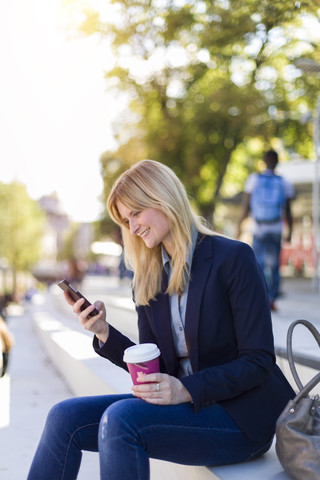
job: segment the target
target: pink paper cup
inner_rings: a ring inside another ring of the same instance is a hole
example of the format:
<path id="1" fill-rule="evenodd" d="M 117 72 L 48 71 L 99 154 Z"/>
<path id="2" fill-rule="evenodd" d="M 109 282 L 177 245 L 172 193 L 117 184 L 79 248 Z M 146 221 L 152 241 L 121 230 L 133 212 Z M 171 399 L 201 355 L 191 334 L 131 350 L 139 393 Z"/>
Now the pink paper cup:
<path id="1" fill-rule="evenodd" d="M 159 361 L 160 351 L 156 344 L 146 343 L 144 344 L 140 344 L 127 348 L 124 352 L 123 359 L 127 364 L 132 380 L 135 385 L 143 383 L 137 381 L 138 375 L 141 373 L 147 374 L 159 372 Z"/>

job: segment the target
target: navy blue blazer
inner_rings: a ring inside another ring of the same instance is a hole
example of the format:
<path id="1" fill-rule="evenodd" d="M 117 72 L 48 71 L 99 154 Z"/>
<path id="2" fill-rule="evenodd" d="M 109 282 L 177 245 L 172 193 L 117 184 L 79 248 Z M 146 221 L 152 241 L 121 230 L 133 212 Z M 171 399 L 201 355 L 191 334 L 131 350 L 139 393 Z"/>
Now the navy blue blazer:
<path id="1" fill-rule="evenodd" d="M 290 399 L 294 397 L 295 393 L 275 362 L 274 346 L 269 301 L 265 279 L 252 250 L 247 244 L 216 235 L 212 236 L 199 235 L 192 262 L 185 321 L 185 333 L 193 374 L 180 379 L 192 397 L 195 411 L 217 402 L 230 414 L 246 435 L 262 444 L 270 440 L 274 433 L 276 420 Z M 139 337 L 139 343 L 156 343 L 161 351 L 161 371 L 174 376 L 178 376 L 178 363 L 173 342 L 170 320 L 169 296 L 164 293 L 166 288 L 166 278 L 164 273 L 163 290 L 148 306 L 137 306 Z M 94 347 L 97 353 L 123 368 L 128 369 L 122 358 L 124 349 L 132 345 L 132 341 L 111 326 L 108 341 L 100 348 L 96 337 L 94 341 Z"/>

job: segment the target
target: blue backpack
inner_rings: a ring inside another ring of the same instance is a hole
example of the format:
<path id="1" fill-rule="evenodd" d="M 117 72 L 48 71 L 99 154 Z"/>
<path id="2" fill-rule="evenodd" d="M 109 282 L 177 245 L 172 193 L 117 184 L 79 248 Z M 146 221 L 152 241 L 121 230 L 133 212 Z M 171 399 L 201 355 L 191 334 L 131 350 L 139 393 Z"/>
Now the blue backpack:
<path id="1" fill-rule="evenodd" d="M 252 215 L 256 222 L 261 223 L 272 223 L 281 220 L 282 212 L 286 199 L 283 178 L 277 175 L 272 175 L 260 174 L 258 177 L 258 181 L 256 186 L 251 195 L 250 206 Z"/>

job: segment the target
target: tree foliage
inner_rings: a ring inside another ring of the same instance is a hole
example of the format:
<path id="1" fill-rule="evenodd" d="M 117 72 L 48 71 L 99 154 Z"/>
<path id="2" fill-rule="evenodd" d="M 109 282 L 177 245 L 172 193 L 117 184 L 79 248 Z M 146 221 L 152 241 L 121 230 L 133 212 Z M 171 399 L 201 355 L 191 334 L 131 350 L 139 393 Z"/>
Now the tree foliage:
<path id="1" fill-rule="evenodd" d="M 40 258 L 42 251 L 42 244 L 44 221 L 43 213 L 36 201 L 32 200 L 29 196 L 24 185 L 17 182 L 13 182 L 9 184 L 0 182 L 0 217 L 1 221 L 0 238 L 0 258 L 6 259 L 10 268 L 15 272 L 29 270 Z"/>
<path id="2" fill-rule="evenodd" d="M 296 152 L 304 157 L 312 157 L 312 122 L 305 121 L 306 113 L 314 107 L 319 86 L 317 78 L 303 74 L 293 63 L 302 55 L 320 62 L 319 32 L 320 28 L 320 2 L 281 0 L 205 0 L 201 1 L 149 0 L 110 0 L 117 21 L 102 21 L 97 12 L 87 11 L 82 30 L 87 33 L 98 33 L 111 39 L 116 61 L 115 67 L 106 74 L 107 86 L 127 93 L 130 99 L 129 109 L 116 126 L 118 150 L 105 152 L 100 160 L 106 196 L 115 177 L 128 166 L 143 158 L 159 160 L 173 168 L 185 184 L 200 213 L 211 219 L 216 206 L 223 196 L 234 193 L 235 186 L 240 190 L 248 172 L 254 168 L 264 148 L 270 145 L 278 145 L 281 154 Z"/>

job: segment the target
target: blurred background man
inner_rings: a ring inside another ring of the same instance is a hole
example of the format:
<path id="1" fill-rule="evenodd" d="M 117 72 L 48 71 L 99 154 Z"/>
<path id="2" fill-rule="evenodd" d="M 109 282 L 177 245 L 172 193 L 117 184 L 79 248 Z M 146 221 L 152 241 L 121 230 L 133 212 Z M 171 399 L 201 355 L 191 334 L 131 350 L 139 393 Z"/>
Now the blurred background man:
<path id="1" fill-rule="evenodd" d="M 276 310 L 275 301 L 279 294 L 280 276 L 280 261 L 281 245 L 283 237 L 283 229 L 284 219 L 287 223 L 287 232 L 284 240 L 290 242 L 292 234 L 292 227 L 293 223 L 291 209 L 291 201 L 294 195 L 294 190 L 292 185 L 289 181 L 275 173 L 275 169 L 278 163 L 278 154 L 274 150 L 270 150 L 265 153 L 263 159 L 267 168 L 261 173 L 254 173 L 249 176 L 245 185 L 242 213 L 239 220 L 237 235 L 240 236 L 242 221 L 251 214 L 253 221 L 253 242 L 252 246 L 258 261 L 264 273 L 268 285 L 271 310 Z"/>

